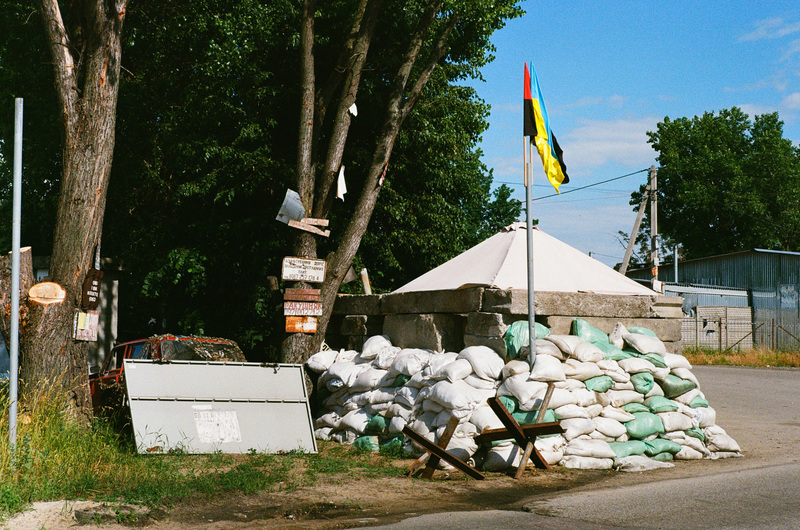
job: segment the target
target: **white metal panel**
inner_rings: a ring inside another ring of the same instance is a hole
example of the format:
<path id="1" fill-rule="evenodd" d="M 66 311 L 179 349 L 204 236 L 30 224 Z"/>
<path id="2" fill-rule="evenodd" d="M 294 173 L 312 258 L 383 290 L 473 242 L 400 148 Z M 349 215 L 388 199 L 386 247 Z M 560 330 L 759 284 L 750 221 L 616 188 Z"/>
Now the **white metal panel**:
<path id="1" fill-rule="evenodd" d="M 208 453 L 218 451 L 226 453 L 243 453 L 252 450 L 271 453 L 298 450 L 309 452 L 317 452 L 302 365 L 179 361 L 164 363 L 148 360 L 124 360 L 124 369 L 133 427 L 139 452 L 165 452 L 177 450 L 193 453 Z"/>

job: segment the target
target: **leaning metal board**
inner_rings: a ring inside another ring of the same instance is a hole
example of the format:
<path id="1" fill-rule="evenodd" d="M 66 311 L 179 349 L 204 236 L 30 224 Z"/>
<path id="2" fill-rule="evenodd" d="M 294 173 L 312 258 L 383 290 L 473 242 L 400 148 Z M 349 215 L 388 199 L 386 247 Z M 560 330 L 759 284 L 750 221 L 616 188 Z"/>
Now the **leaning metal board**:
<path id="1" fill-rule="evenodd" d="M 124 359 L 124 371 L 136 444 L 140 453 L 160 453 L 174 451 L 193 453 L 245 453 L 251 451 L 274 453 L 297 450 L 312 453 L 317 451 L 302 365 L 290 364 L 231 363 L 196 361 L 175 361 L 164 363 L 148 360 Z"/>

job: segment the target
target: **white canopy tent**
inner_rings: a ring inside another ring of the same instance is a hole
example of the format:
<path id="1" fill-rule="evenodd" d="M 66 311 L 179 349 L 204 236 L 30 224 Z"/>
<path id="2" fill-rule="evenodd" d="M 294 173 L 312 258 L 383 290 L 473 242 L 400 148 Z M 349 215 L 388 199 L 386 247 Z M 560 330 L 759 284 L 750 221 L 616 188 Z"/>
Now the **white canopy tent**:
<path id="1" fill-rule="evenodd" d="M 462 289 L 481 286 L 503 289 L 527 289 L 527 254 L 526 227 L 524 223 L 515 223 L 479 244 L 396 290 L 395 293 L 423 291 Z M 576 249 L 536 228 L 532 231 L 534 252 L 534 274 L 533 287 L 535 291 L 576 292 L 622 295 L 657 295 L 655 291 L 645 287 Z"/>

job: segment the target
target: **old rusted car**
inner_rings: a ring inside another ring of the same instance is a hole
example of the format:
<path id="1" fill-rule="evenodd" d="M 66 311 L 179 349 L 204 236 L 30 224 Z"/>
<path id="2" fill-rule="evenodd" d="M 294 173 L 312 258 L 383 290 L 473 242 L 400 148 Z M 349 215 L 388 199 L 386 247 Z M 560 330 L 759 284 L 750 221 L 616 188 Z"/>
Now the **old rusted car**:
<path id="1" fill-rule="evenodd" d="M 89 381 L 93 407 L 95 414 L 119 410 L 124 407 L 126 394 L 124 380 L 124 359 L 151 359 L 164 362 L 180 360 L 199 361 L 246 362 L 244 354 L 235 341 L 229 339 L 197 336 L 158 335 L 149 338 L 127 342 L 115 346 L 105 360 L 99 371 L 91 374 Z"/>

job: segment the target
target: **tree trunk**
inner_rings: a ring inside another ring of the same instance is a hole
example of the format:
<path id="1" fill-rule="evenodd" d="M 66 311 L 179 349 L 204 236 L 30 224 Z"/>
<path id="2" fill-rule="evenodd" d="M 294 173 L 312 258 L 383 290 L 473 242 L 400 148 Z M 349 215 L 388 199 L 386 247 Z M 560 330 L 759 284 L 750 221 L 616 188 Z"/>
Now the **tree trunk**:
<path id="1" fill-rule="evenodd" d="M 54 382 L 69 393 L 70 400 L 82 411 L 90 410 L 91 402 L 88 390 L 87 343 L 73 340 L 73 322 L 75 311 L 80 306 L 82 285 L 87 272 L 93 265 L 101 234 L 114 146 L 116 110 L 121 56 L 121 36 L 127 0 L 103 1 L 94 0 L 74 1 L 70 4 L 70 27 L 65 26 L 57 0 L 41 0 L 40 4 L 54 68 L 56 90 L 60 104 L 63 139 L 61 188 L 50 268 L 51 279 L 62 286 L 68 294 L 63 304 L 30 308 L 30 330 L 22 340 L 21 380 L 28 386 Z"/>

